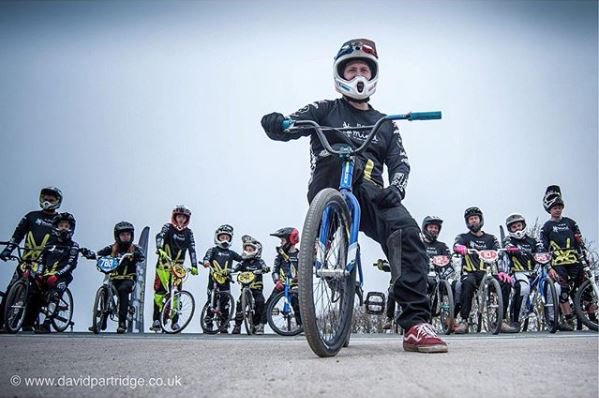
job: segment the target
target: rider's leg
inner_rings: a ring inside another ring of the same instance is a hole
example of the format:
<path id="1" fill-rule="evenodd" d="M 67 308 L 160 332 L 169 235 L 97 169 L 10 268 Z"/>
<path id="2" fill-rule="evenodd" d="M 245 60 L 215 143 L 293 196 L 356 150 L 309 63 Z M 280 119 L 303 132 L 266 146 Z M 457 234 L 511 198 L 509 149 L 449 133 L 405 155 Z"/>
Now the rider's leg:
<path id="1" fill-rule="evenodd" d="M 160 313 L 161 313 L 167 291 L 165 286 L 168 286 L 168 282 L 170 275 L 169 271 L 158 266 L 157 266 L 156 270 L 156 274 L 154 284 L 154 304 L 153 319 L 154 323 L 160 320 Z"/>
<path id="2" fill-rule="evenodd" d="M 520 322 L 523 316 L 523 311 L 525 310 L 522 306 L 526 299 L 530 293 L 530 284 L 528 276 L 522 272 L 517 272 L 514 274 L 515 282 L 514 289 L 513 306 L 512 310 L 514 315 L 513 322 Z"/>
<path id="3" fill-rule="evenodd" d="M 267 308 L 275 295 L 279 293 L 276 289 L 275 290 L 274 288 L 269 297 L 266 301 L 265 306 Z M 267 321 L 266 316 L 267 318 L 266 311 L 263 311 L 262 314 L 260 323 L 265 324 L 266 324 Z"/>
<path id="4" fill-rule="evenodd" d="M 125 280 L 114 280 L 113 283 L 117 291 L 119 300 L 119 306 L 118 311 L 119 323 L 126 324 L 126 321 L 129 308 L 130 298 L 130 293 L 132 292 L 134 285 L 134 281 L 130 279 Z"/>
<path id="5" fill-rule="evenodd" d="M 297 324 L 300 325 L 302 324 L 302 320 L 300 311 L 299 302 L 299 292 L 297 287 L 295 287 L 290 290 L 290 302 L 294 312 Z"/>
<path id="6" fill-rule="evenodd" d="M 484 274 L 484 272 L 475 272 L 466 273 L 462 278 L 462 286 L 461 305 L 460 314 L 463 321 L 468 320 L 471 311 L 472 305 L 472 301 L 474 293 L 478 286 L 481 278 L 478 277 L 477 274 Z"/>
<path id="7" fill-rule="evenodd" d="M 263 313 L 265 312 L 265 299 L 261 289 L 252 289 L 252 294 L 254 298 L 255 308 L 255 312 L 253 322 L 254 320 L 254 324 L 260 324 L 263 317 Z"/>

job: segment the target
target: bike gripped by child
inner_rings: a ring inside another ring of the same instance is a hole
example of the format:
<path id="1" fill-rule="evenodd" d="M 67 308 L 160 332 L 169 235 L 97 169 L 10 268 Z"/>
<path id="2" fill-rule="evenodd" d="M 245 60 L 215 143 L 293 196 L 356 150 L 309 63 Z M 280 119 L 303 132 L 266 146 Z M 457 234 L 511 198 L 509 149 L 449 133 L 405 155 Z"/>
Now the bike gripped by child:
<path id="1" fill-rule="evenodd" d="M 126 221 L 116 223 L 113 229 L 114 243 L 108 245 L 94 253 L 86 249 L 82 249 L 82 254 L 89 259 L 95 259 L 98 257 L 104 257 L 121 258 L 127 254 L 130 255 L 120 261 L 120 266 L 108 274 L 111 283 L 115 288 L 118 295 L 118 322 L 117 333 L 121 334 L 126 332 L 127 328 L 127 314 L 129 307 L 130 299 L 130 295 L 134 288 L 137 277 L 137 264 L 144 261 L 145 257 L 142 252 L 139 246 L 134 244 L 135 230 L 134 226 L 130 223 Z M 107 318 L 104 317 L 100 329 L 105 330 L 107 326 Z M 88 329 L 93 332 L 93 326 Z"/>
<path id="2" fill-rule="evenodd" d="M 191 211 L 183 205 L 179 205 L 174 208 L 171 214 L 171 219 L 170 223 L 165 224 L 156 237 L 156 246 L 159 256 L 156 267 L 156 274 L 154 282 L 154 305 L 152 331 L 159 331 L 162 329 L 160 323 L 160 316 L 168 291 L 168 287 L 172 278 L 171 267 L 175 264 L 184 264 L 186 253 L 189 253 L 192 268 L 191 271 L 192 275 L 198 275 L 197 263 L 197 259 L 194 236 L 192 230 L 188 227 L 191 217 Z M 178 284 L 177 289 L 182 290 L 182 284 Z M 176 328 L 177 324 L 172 326 Z"/>

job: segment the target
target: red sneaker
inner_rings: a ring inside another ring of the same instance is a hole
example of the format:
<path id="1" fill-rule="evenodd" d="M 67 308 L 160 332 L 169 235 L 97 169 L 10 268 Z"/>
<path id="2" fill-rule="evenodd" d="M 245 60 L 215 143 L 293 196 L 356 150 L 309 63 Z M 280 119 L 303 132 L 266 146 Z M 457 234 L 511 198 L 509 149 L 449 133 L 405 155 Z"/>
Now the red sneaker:
<path id="1" fill-rule="evenodd" d="M 405 351 L 428 353 L 446 353 L 448 350 L 447 344 L 440 338 L 438 336 L 430 324 L 426 323 L 422 323 L 413 326 L 404 334 L 403 343 L 403 347 Z"/>

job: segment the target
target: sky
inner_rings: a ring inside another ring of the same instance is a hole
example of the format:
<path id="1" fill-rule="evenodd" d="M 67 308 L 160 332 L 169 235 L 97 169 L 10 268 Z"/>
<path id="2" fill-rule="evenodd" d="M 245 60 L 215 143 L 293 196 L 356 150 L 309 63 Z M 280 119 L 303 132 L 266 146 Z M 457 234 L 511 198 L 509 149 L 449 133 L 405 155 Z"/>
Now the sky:
<path id="1" fill-rule="evenodd" d="M 263 242 L 265 262 L 272 264 L 278 241 L 268 235 L 284 225 L 301 229 L 307 208 L 306 192 L 309 175 L 309 139 L 285 143 L 270 141 L 259 126 L 261 116 L 274 111 L 289 114 L 315 100 L 338 98 L 332 79 L 333 57 L 344 41 L 364 36 L 377 42 L 380 78 L 371 106 L 385 113 L 442 110 L 443 120 L 399 124 L 412 169 L 404 203 L 419 223 L 428 214 L 445 219 L 440 239 L 449 243 L 465 229 L 463 211 L 474 204 L 484 210 L 486 231 L 496 234 L 510 212 L 521 212 L 531 225 L 549 218 L 541 203 L 547 185 L 560 185 L 566 205 L 564 214 L 578 221 L 584 235 L 597 246 L 599 213 L 598 140 L 598 2 L 592 1 L 341 1 L 53 2 L 0 2 L 0 88 L 0 184 L 3 194 L 0 210 L 0 237 L 9 238 L 22 215 L 37 208 L 40 187 L 55 184 L 65 193 L 62 210 L 74 213 L 78 221 L 75 239 L 82 245 L 96 250 L 112 242 L 113 224 L 126 219 L 140 230 L 146 225 L 152 227 L 146 298 L 146 323 L 151 317 L 151 290 L 155 262 L 153 238 L 178 203 L 192 209 L 191 225 L 200 257 L 213 243 L 215 228 L 227 222 L 235 227 L 234 249 L 241 250 L 241 236 L 248 233 Z M 81 259 L 70 288 L 75 295 L 75 330 L 85 330 L 90 323 L 94 292 L 103 281 L 93 262 Z M 361 235 L 366 291 L 385 291 L 390 275 L 375 271 L 370 265 L 383 254 L 376 243 Z M 199 331 L 199 311 L 205 300 L 207 273 L 204 269 L 185 286 L 196 296 L 197 312 L 187 331 Z M 0 290 L 8 283 L 15 266 L 7 262 L 0 274 Z M 267 297 L 273 287 L 268 281 L 264 292 Z"/>

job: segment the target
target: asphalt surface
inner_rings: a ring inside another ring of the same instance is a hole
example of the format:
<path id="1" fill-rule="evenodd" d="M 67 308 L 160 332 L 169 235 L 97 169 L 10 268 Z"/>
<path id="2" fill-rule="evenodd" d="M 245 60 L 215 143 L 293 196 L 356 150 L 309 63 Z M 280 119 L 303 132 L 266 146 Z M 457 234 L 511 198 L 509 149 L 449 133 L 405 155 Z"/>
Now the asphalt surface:
<path id="1" fill-rule="evenodd" d="M 43 335 L 0 335 L 2 358 L 0 365 L 0 397 L 98 397 L 109 396 L 144 397 L 148 396 L 239 397 L 329 397 L 503 397 L 598 397 L 598 352 L 599 334 L 590 332 L 573 333 L 501 335 L 497 336 L 479 335 L 450 336 L 446 339 L 449 345 L 449 354 L 424 354 L 403 352 L 400 335 L 354 335 L 348 348 L 342 350 L 336 358 L 320 359 L 312 353 L 303 336 L 288 338 L 271 335 L 259 336 L 210 336 L 193 334 L 175 335 L 124 335 L 106 334 L 98 336 L 82 333 Z M 55 383 L 42 386 L 31 383 Z"/>

